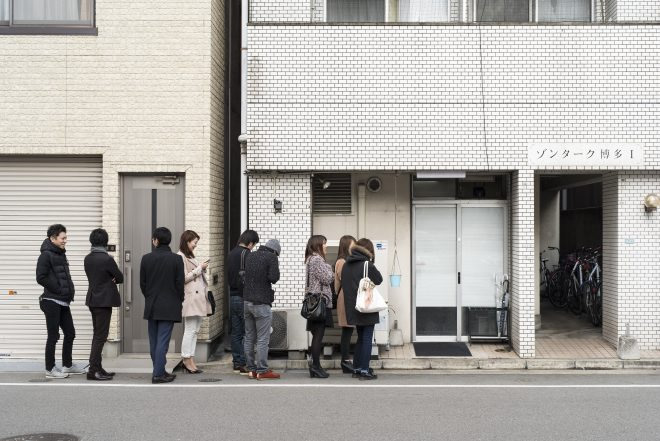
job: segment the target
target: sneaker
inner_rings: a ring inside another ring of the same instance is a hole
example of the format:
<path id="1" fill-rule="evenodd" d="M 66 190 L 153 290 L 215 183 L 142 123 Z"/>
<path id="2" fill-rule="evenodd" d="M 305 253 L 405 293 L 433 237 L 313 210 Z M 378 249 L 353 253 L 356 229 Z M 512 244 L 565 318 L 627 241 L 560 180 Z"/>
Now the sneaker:
<path id="1" fill-rule="evenodd" d="M 249 375 L 249 371 L 246 366 L 237 366 L 236 368 L 235 366 L 233 372 L 242 375 Z"/>
<path id="2" fill-rule="evenodd" d="M 280 378 L 280 374 L 270 370 L 267 371 L 262 373 L 257 373 L 257 380 L 275 379 L 279 379 Z"/>
<path id="3" fill-rule="evenodd" d="M 54 367 L 51 371 L 46 371 L 46 378 L 58 379 L 62 379 L 70 377 L 68 373 L 64 373 L 60 370 L 58 368 Z"/>
<path id="4" fill-rule="evenodd" d="M 75 364 L 71 364 L 73 365 L 71 367 L 67 367 L 63 366 L 62 368 L 62 372 L 66 374 L 73 375 L 79 375 L 86 374 L 87 372 L 85 368 L 81 368 Z"/>
<path id="5" fill-rule="evenodd" d="M 257 375 L 258 375 L 256 371 L 249 371 L 248 374 L 248 378 L 251 379 L 257 379 Z"/>

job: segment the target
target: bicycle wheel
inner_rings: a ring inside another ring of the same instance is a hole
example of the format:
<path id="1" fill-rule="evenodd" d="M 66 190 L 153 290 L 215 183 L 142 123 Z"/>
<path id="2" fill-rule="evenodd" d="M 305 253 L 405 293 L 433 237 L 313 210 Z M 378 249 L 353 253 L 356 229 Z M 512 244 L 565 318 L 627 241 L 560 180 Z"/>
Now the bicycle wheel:
<path id="1" fill-rule="evenodd" d="M 569 279 L 568 296 L 568 309 L 576 315 L 580 315 L 582 308 L 581 293 L 578 285 L 572 279 Z"/>
<path id="2" fill-rule="evenodd" d="M 551 276 L 548 288 L 548 298 L 550 302 L 554 307 L 562 309 L 566 307 L 567 303 L 566 296 L 563 289 L 563 282 L 562 273 L 558 271 Z"/>
<path id="3" fill-rule="evenodd" d="M 591 308 L 591 319 L 594 326 L 602 326 L 602 303 L 601 288 L 600 283 L 593 281 L 590 284 Z"/>

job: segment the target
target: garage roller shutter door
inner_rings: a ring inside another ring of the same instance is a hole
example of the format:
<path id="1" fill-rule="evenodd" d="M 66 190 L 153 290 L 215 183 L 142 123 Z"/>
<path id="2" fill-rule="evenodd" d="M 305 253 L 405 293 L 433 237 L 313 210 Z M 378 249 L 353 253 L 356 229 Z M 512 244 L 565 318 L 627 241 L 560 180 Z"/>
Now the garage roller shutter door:
<path id="1" fill-rule="evenodd" d="M 72 310 L 76 332 L 76 339 L 74 343 L 74 358 L 87 358 L 92 336 L 91 316 L 84 304 L 87 288 L 83 261 L 90 248 L 88 239 L 90 231 L 101 226 L 102 216 L 102 164 L 99 158 L 20 158 L 0 156 L 0 357 L 22 358 L 43 357 L 46 338 L 45 319 L 38 305 L 38 297 L 44 291 L 35 281 L 35 270 L 41 244 L 45 238 L 48 226 L 55 223 L 65 224 L 68 234 L 67 255 L 76 292 Z M 59 365 L 62 338 L 59 339 L 57 361 Z M 15 291 L 16 295 L 9 295 L 9 291 Z"/>

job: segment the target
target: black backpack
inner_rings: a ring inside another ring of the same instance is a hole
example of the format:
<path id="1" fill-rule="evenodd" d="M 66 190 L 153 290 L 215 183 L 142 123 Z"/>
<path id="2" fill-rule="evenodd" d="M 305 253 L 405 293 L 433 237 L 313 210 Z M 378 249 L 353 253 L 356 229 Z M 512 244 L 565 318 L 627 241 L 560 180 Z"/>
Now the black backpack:
<path id="1" fill-rule="evenodd" d="M 245 286 L 245 257 L 249 250 L 245 249 L 244 249 L 241 254 L 241 260 L 240 267 L 238 273 L 238 283 L 239 291 L 241 291 L 242 292 Z"/>

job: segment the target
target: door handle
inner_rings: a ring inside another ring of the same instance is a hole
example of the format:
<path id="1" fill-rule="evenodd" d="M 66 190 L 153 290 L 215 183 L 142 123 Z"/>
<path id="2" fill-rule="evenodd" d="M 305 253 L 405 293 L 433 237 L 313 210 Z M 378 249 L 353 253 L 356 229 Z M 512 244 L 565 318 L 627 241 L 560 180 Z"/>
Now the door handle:
<path id="1" fill-rule="evenodd" d="M 458 284 L 461 284 L 461 272 L 458 272 L 457 275 L 458 275 L 457 280 L 458 280 Z"/>
<path id="2" fill-rule="evenodd" d="M 124 284 L 125 296 L 125 303 L 132 303 L 132 269 L 130 264 L 124 267 L 125 282 Z"/>

